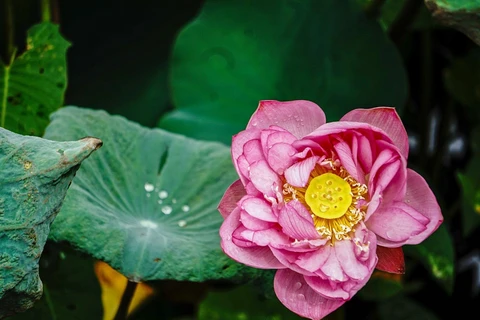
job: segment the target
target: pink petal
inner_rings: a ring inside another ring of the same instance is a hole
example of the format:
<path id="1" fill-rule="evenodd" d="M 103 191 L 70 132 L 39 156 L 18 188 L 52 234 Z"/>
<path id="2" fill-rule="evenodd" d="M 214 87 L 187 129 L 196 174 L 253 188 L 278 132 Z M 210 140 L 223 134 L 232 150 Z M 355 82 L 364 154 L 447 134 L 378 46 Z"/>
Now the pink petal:
<path id="1" fill-rule="evenodd" d="M 305 280 L 308 285 L 316 292 L 328 299 L 341 299 L 346 301 L 350 299 L 350 294 L 342 288 L 342 283 L 337 283 L 329 280 L 323 279 L 317 276 L 314 277 L 310 276 L 304 276 Z"/>
<path id="2" fill-rule="evenodd" d="M 387 247 L 398 247 L 410 242 L 410 239 L 419 234 L 426 231 L 426 227 L 428 220 L 414 209 L 403 203 L 399 202 L 395 202 L 388 206 L 381 206 L 369 219 L 366 223 L 369 229 L 379 236 L 378 241 L 379 245 Z"/>
<path id="3" fill-rule="evenodd" d="M 314 168 L 319 158 L 318 156 L 313 156 L 301 161 L 296 163 L 290 167 L 286 170 L 284 175 L 288 183 L 293 186 L 298 187 L 305 187 L 308 182 L 311 172 Z"/>
<path id="4" fill-rule="evenodd" d="M 361 165 L 363 172 L 370 172 L 373 164 L 373 154 L 374 152 L 372 148 L 373 147 L 369 140 L 364 136 L 363 135 L 357 137 L 358 141 L 358 153 L 357 157 L 358 161 Z"/>
<path id="5" fill-rule="evenodd" d="M 356 244 L 352 241 L 345 240 L 336 242 L 334 246 L 336 257 L 340 263 L 343 271 L 348 277 L 352 279 L 359 280 L 364 278 L 373 272 L 368 268 L 363 262 L 358 260 L 355 254 Z"/>
<path id="6" fill-rule="evenodd" d="M 241 208 L 247 212 L 251 216 L 264 221 L 271 222 L 277 222 L 277 218 L 274 214 L 270 205 L 264 200 L 260 198 L 248 196 L 244 198 L 240 204 Z"/>
<path id="7" fill-rule="evenodd" d="M 267 159 L 268 163 L 273 170 L 279 174 L 283 175 L 285 170 L 293 164 L 295 160 L 293 157 L 297 152 L 295 148 L 289 144 L 283 143 L 279 143 L 272 146 L 267 152 Z"/>
<path id="8" fill-rule="evenodd" d="M 243 154 L 243 148 L 246 143 L 252 140 L 259 139 L 261 130 L 257 129 L 253 129 L 247 130 L 242 131 L 236 135 L 233 136 L 231 150 L 232 158 L 235 168 L 239 174 L 241 173 L 238 166 L 237 161 L 239 157 Z M 245 178 L 240 175 L 241 179 L 244 184 L 246 183 Z"/>
<path id="9" fill-rule="evenodd" d="M 262 160 L 265 160 L 265 156 L 263 152 L 263 150 L 261 146 L 260 140 L 251 140 L 247 142 L 246 142 L 243 147 L 243 154 L 249 164 Z"/>
<path id="10" fill-rule="evenodd" d="M 232 241 L 233 233 L 240 225 L 240 210 L 238 207 L 229 215 L 223 223 L 220 229 L 221 245 L 224 252 L 231 258 L 239 262 L 255 268 L 270 269 L 279 269 L 286 267 L 277 260 L 268 247 L 254 247 L 246 248 L 235 245 Z"/>
<path id="11" fill-rule="evenodd" d="M 273 125 L 281 127 L 292 133 L 296 138 L 301 138 L 326 122 L 325 114 L 319 106 L 312 102 L 303 100 L 289 101 L 284 102 L 272 100 L 260 101 L 258 108 L 252 116 L 247 126 L 247 129 L 256 128 L 263 129 Z"/>
<path id="12" fill-rule="evenodd" d="M 242 182 L 244 185 L 248 184 L 249 180 L 249 175 L 250 165 L 247 160 L 245 156 L 243 154 L 239 156 L 235 162 L 236 169 Z"/>
<path id="13" fill-rule="evenodd" d="M 242 210 L 241 212 L 240 219 L 241 223 L 248 229 L 255 231 L 257 231 L 269 229 L 273 227 L 274 225 L 273 223 L 264 221 L 254 217 L 247 213 L 246 211 Z"/>
<path id="14" fill-rule="evenodd" d="M 351 111 L 342 117 L 340 121 L 364 122 L 381 129 L 385 132 L 399 149 L 402 154 L 405 158 L 408 158 L 409 146 L 408 136 L 405 128 L 399 116 L 393 107 L 378 107 L 377 108 L 365 109 L 356 109 Z"/>
<path id="15" fill-rule="evenodd" d="M 332 249 L 331 245 L 326 245 L 321 247 L 311 252 L 307 252 L 299 256 L 296 262 L 298 266 L 310 272 L 314 273 L 322 267 L 329 256 Z"/>
<path id="16" fill-rule="evenodd" d="M 405 274 L 405 266 L 403 250 L 401 247 L 393 248 L 388 248 L 381 246 L 377 246 L 377 251 L 376 251 L 378 259 L 377 266 L 376 264 L 376 269 L 387 272 L 391 273 L 400 274 Z"/>
<path id="17" fill-rule="evenodd" d="M 417 244 L 421 242 L 437 230 L 437 229 L 443 221 L 442 213 L 435 196 L 430 188 L 424 178 L 414 171 L 408 168 L 407 173 L 407 189 L 405 197 L 405 203 L 427 219 L 426 229 L 422 232 L 410 238 L 407 242 L 409 244 Z"/>
<path id="18" fill-rule="evenodd" d="M 274 289 L 279 300 L 291 311 L 303 317 L 314 320 L 318 320 L 322 319 L 343 305 L 345 301 L 338 299 L 327 299 L 323 297 L 310 288 L 303 276 L 293 271 L 286 269 L 278 270 L 274 279 Z"/>
<path id="19" fill-rule="evenodd" d="M 283 265 L 296 272 L 305 275 L 313 276 L 316 274 L 303 268 L 296 264 L 300 256 L 305 253 L 301 252 L 291 251 L 288 246 L 283 246 L 283 247 L 287 249 L 280 249 L 282 246 L 270 247 L 273 254 Z"/>
<path id="20" fill-rule="evenodd" d="M 342 165 L 347 171 L 355 180 L 359 181 L 363 180 L 363 175 L 360 174 L 357 169 L 357 164 L 355 163 L 351 148 L 345 141 L 339 141 L 334 144 L 335 150 L 340 161 Z"/>
<path id="21" fill-rule="evenodd" d="M 282 186 L 282 184 L 278 176 L 269 166 L 265 160 L 262 160 L 254 163 L 250 166 L 250 173 L 249 177 L 255 188 L 265 195 L 272 197 L 277 197 L 276 189 Z"/>
<path id="22" fill-rule="evenodd" d="M 294 135 L 282 128 L 278 127 L 270 127 L 270 129 L 262 130 L 261 137 L 262 146 L 265 152 L 269 149 L 274 145 L 278 143 L 282 143 L 291 144 L 298 139 Z"/>
<path id="23" fill-rule="evenodd" d="M 219 203 L 218 209 L 224 219 L 237 207 L 237 203 L 242 197 L 246 195 L 246 192 L 241 181 L 237 180 L 231 184 L 227 189 Z"/>
<path id="24" fill-rule="evenodd" d="M 282 228 L 284 233 L 294 239 L 301 240 L 318 239 L 319 235 L 315 228 L 312 218 L 309 211 L 299 201 L 293 200 L 287 203 L 280 211 L 278 221 Z"/>
<path id="25" fill-rule="evenodd" d="M 322 273 L 326 275 L 329 279 L 329 280 L 336 281 L 343 281 L 347 280 L 347 278 L 337 258 L 334 250 L 331 250 L 330 254 L 323 265 L 320 269 Z"/>
<path id="26" fill-rule="evenodd" d="M 276 246 L 281 244 L 286 245 L 290 243 L 289 238 L 284 234 L 278 230 L 271 228 L 272 229 L 261 230 L 257 231 L 246 229 L 242 231 L 240 235 L 244 240 L 252 242 L 257 245 L 262 246 Z"/>

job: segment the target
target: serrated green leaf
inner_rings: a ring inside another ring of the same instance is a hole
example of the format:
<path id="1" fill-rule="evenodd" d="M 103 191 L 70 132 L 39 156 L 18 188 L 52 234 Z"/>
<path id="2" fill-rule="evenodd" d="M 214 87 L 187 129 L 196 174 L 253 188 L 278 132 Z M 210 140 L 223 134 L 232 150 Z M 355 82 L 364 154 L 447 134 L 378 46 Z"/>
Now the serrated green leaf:
<path id="1" fill-rule="evenodd" d="M 430 272 L 435 280 L 439 282 L 447 292 L 451 294 L 453 290 L 455 257 L 453 241 L 444 223 L 442 224 L 433 234 L 421 243 L 417 245 L 403 247 L 405 253 L 414 257 L 420 261 Z"/>
<path id="2" fill-rule="evenodd" d="M 24 136 L 16 134 L 0 127 L 0 245 L 2 249 L 0 255 L 0 318 L 29 309 L 42 294 L 42 283 L 39 277 L 38 268 L 39 259 L 41 255 L 50 230 L 50 225 L 58 213 L 70 184 L 82 161 L 101 145 L 101 140 L 94 138 L 87 138 L 77 141 L 59 142 L 51 141 L 37 137 Z"/>
<path id="3" fill-rule="evenodd" d="M 17 133 L 41 136 L 48 123 L 49 114 L 62 106 L 67 83 L 66 66 L 66 51 L 70 45 L 60 34 L 57 25 L 45 22 L 34 26 L 28 31 L 26 52 L 8 63 L 0 63 L 0 126 Z"/>
<path id="4" fill-rule="evenodd" d="M 157 129 L 146 128 L 119 116 L 112 116 L 103 111 L 72 107 L 64 107 L 53 114 L 45 136 L 51 139 L 62 140 L 85 135 L 100 135 L 106 146 L 84 163 L 69 191 L 61 212 L 52 227 L 51 239 L 58 241 L 67 241 L 98 259 L 103 260 L 131 280 L 138 281 L 165 279 L 199 281 L 210 279 L 226 279 L 236 277 L 246 270 L 257 271 L 234 262 L 224 254 L 220 247 L 219 228 L 223 219 L 216 208 L 225 190 L 237 177 L 231 161 L 229 148 L 219 143 L 198 141 Z"/>
<path id="5" fill-rule="evenodd" d="M 302 99 L 314 101 L 325 110 L 329 121 L 337 120 L 346 112 L 354 108 L 388 105 L 401 109 L 405 103 L 407 87 L 406 77 L 399 54 L 375 21 L 368 20 L 357 4 L 350 1 L 323 0 L 269 1 L 252 1 L 236 0 L 228 1 L 208 0 L 197 18 L 184 28 L 176 39 L 171 64 L 170 83 L 175 110 L 160 120 L 159 126 L 168 130 L 183 133 L 196 138 L 215 140 L 230 144 L 232 135 L 243 129 L 260 100 L 291 100 Z"/>
<path id="6" fill-rule="evenodd" d="M 480 45 L 480 0 L 425 0 L 425 4 L 432 13 L 433 17 L 437 19 L 442 23 L 446 25 L 454 28 L 464 33 L 474 41 Z"/>

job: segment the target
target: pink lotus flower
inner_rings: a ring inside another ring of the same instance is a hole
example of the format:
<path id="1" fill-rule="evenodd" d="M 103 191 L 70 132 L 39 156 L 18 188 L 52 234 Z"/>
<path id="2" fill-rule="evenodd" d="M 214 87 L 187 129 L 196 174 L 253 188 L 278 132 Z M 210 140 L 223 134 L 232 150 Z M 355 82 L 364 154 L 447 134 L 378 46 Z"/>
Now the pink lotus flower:
<path id="1" fill-rule="evenodd" d="M 366 284 L 374 269 L 396 273 L 404 273 L 403 245 L 420 243 L 438 228 L 443 218 L 435 197 L 425 180 L 416 172 L 406 167 L 409 148 L 407 132 L 394 108 L 354 109 L 337 122 L 326 123 L 325 113 L 315 104 L 308 101 L 261 101 L 245 130 L 234 136 L 232 142 L 232 158 L 240 179 L 228 188 L 219 205 L 219 210 L 225 220 L 220 230 L 221 246 L 226 254 L 237 261 L 256 268 L 277 269 L 274 286 L 277 297 L 290 310 L 308 319 L 321 319 L 342 305 Z"/>

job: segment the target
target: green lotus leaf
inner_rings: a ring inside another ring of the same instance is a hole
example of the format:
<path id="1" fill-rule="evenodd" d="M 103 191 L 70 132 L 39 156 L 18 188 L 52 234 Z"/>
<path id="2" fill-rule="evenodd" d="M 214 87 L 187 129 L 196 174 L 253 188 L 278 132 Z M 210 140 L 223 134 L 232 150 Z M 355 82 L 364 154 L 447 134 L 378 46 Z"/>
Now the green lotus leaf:
<path id="1" fill-rule="evenodd" d="M 87 135 L 100 135 L 106 145 L 83 164 L 68 193 L 61 211 L 52 228 L 51 239 L 55 241 L 68 241 L 77 248 L 109 264 L 132 281 L 158 280 L 164 279 L 198 281 L 233 278 L 243 273 L 247 268 L 228 258 L 221 249 L 218 231 L 223 219 L 216 208 L 225 190 L 237 177 L 231 161 L 229 148 L 219 143 L 195 140 L 161 130 L 143 127 L 120 116 L 110 115 L 104 111 L 73 107 L 64 107 L 53 114 L 44 137 L 61 140 Z"/>
<path id="2" fill-rule="evenodd" d="M 101 145 L 101 140 L 94 138 L 86 138 L 76 141 L 57 142 L 36 137 L 19 135 L 0 127 L 0 245 L 1 249 L 0 254 L 0 318 L 30 309 L 42 294 L 42 282 L 39 276 L 39 260 L 49 233 L 50 227 L 60 208 L 70 184 L 82 161 Z"/>
<path id="3" fill-rule="evenodd" d="M 368 19 L 358 4 L 353 1 L 321 0 L 303 0 L 255 1 L 233 0 L 228 1 L 208 0 L 197 17 L 180 32 L 175 42 L 171 60 L 170 85 L 175 109 L 160 120 L 159 127 L 196 138 L 220 141 L 230 145 L 232 136 L 244 129 L 251 115 L 257 107 L 259 100 L 291 100 L 304 99 L 313 101 L 324 109 L 330 122 L 336 120 L 353 108 L 390 105 L 402 109 L 406 100 L 407 82 L 400 55 L 377 23 Z"/>
<path id="4" fill-rule="evenodd" d="M 16 58 L 12 57 L 12 61 L 4 62 L 0 61 L 0 126 L 17 133 L 41 136 L 48 123 L 49 114 L 62 106 L 67 83 L 66 64 L 66 52 L 70 44 L 59 34 L 58 25 L 46 22 L 34 26 L 28 31 L 26 48 L 25 52 Z"/>

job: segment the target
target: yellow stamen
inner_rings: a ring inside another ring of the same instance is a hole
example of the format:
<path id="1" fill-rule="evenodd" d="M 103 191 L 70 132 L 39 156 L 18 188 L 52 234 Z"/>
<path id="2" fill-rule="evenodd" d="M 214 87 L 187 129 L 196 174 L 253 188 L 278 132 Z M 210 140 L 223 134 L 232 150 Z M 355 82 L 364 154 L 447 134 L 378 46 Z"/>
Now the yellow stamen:
<path id="1" fill-rule="evenodd" d="M 314 214 L 320 218 L 333 219 L 342 217 L 350 206 L 352 202 L 351 188 L 347 181 L 332 173 L 325 173 L 312 179 L 305 193 L 305 200 Z"/>
<path id="2" fill-rule="evenodd" d="M 306 187 L 295 187 L 285 183 L 283 187 L 284 201 L 288 202 L 292 200 L 297 200 L 304 204 L 306 208 L 310 210 L 314 225 L 321 236 L 332 240 L 332 244 L 335 240 L 342 240 L 351 239 L 350 233 L 354 231 L 354 227 L 365 217 L 365 212 L 366 208 L 362 202 L 368 193 L 367 186 L 359 183 L 342 167 L 337 165 L 331 160 L 325 160 L 321 165 L 317 165 L 312 171 Z"/>

